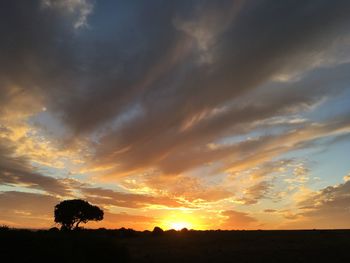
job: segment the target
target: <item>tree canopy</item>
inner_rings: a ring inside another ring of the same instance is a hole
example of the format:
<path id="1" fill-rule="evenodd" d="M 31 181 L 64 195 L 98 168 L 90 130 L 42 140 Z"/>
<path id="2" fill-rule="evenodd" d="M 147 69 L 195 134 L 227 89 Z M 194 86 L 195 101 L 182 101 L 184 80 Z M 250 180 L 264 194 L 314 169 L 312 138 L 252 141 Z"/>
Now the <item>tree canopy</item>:
<path id="1" fill-rule="evenodd" d="M 55 222 L 61 224 L 61 229 L 70 230 L 74 228 L 75 229 L 79 228 L 79 223 L 86 223 L 89 221 L 98 221 L 102 220 L 104 215 L 103 210 L 96 206 L 92 205 L 88 202 L 84 200 L 78 199 L 71 200 L 66 200 L 61 202 L 55 206 L 54 212 Z"/>

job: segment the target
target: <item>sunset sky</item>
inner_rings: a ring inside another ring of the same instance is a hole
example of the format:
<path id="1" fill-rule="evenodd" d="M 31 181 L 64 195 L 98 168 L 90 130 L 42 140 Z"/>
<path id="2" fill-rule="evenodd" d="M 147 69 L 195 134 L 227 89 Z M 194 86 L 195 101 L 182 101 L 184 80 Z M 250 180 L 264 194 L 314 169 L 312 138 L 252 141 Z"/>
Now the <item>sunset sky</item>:
<path id="1" fill-rule="evenodd" d="M 82 198 L 105 210 L 105 220 L 90 224 L 86 227 L 152 229 L 155 225 L 164 228 L 235 229 L 350 228 L 350 1 L 331 0 L 264 0 L 176 1 L 146 0 L 142 1 L 86 0 L 9 0 L 0 2 L 0 224 L 22 228 L 48 228 L 53 226 L 53 208 L 60 200 Z"/>

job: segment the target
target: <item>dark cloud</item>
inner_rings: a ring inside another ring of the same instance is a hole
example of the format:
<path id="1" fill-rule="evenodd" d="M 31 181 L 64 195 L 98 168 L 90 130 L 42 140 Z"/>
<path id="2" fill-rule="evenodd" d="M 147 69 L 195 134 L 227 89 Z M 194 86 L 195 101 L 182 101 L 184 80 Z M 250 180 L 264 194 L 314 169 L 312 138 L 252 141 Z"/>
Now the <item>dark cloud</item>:
<path id="1" fill-rule="evenodd" d="M 270 190 L 272 186 L 272 183 L 265 181 L 263 181 L 246 189 L 242 198 L 238 199 L 238 201 L 242 202 L 247 205 L 250 205 L 258 203 L 259 200 L 264 198 L 268 198 L 268 195 Z"/>
<path id="2" fill-rule="evenodd" d="M 27 158 L 15 155 L 13 143 L 11 143 L 8 141 L 0 139 L 0 185 L 24 186 L 29 188 L 43 190 L 51 194 L 55 194 L 64 196 L 69 194 L 69 186 L 64 183 L 64 182 L 52 177 L 43 175 L 38 172 L 36 172 L 29 162 Z"/>
<path id="3" fill-rule="evenodd" d="M 309 87 L 306 93 L 296 92 L 295 85 L 289 84 L 284 89 L 274 88 L 257 99 L 258 93 L 244 104 L 234 104 L 225 111 L 209 119 L 210 114 L 260 85 L 268 82 L 283 69 L 299 65 L 305 55 L 316 54 L 333 43 L 333 38 L 346 27 L 350 5 L 343 1 L 330 2 L 320 1 L 275 3 L 271 1 L 237 4 L 226 1 L 214 3 L 191 1 L 179 1 L 172 3 L 160 1 L 135 4 L 98 2 L 89 12 L 90 26 L 79 30 L 71 25 L 81 12 L 69 12 L 65 15 L 59 10 L 70 7 L 68 2 L 59 6 L 44 7 L 43 1 L 33 1 L 24 4 L 16 1 L 2 4 L 2 21 L 1 34 L 5 37 L 1 44 L 2 86 L 4 100 L 13 95 L 12 85 L 20 86 L 19 91 L 34 94 L 57 116 L 61 116 L 67 126 L 77 135 L 101 130 L 101 126 L 108 121 L 112 123 L 124 115 L 123 127 L 108 125 L 98 143 L 94 160 L 97 165 L 119 161 L 123 170 L 133 170 L 155 165 L 167 173 L 176 173 L 227 155 L 225 150 L 210 152 L 203 150 L 205 144 L 231 131 L 233 126 L 263 119 L 288 112 L 291 108 L 313 103 L 325 93 L 317 87 Z M 113 8 L 120 15 L 108 22 L 109 28 L 103 27 L 107 22 L 101 13 Z M 141 113 L 132 120 L 130 112 L 137 106 Z M 180 129 L 192 123 L 197 124 L 187 130 Z M 210 57 L 210 61 L 200 61 L 202 56 Z M 187 151 L 192 157 L 180 156 Z M 311 85 L 302 81 L 301 85 Z M 121 16 L 122 11 L 129 15 Z"/>
<path id="4" fill-rule="evenodd" d="M 212 160 L 219 159 L 227 155 L 227 151 L 222 149 L 215 151 L 210 151 L 205 145 L 223 136 L 243 134 L 257 128 L 254 122 L 261 121 L 276 116 L 281 116 L 296 113 L 310 108 L 326 96 L 334 96 L 347 88 L 349 65 L 341 65 L 334 68 L 329 68 L 314 70 L 311 74 L 299 81 L 285 84 L 281 83 L 264 86 L 259 89 L 240 97 L 231 97 L 232 103 L 228 105 L 216 104 L 217 109 L 209 107 L 200 109 L 194 113 L 189 113 L 184 108 L 185 103 L 174 107 L 168 102 L 164 102 L 170 111 L 165 110 L 162 105 L 163 101 L 153 100 L 157 102 L 144 108 L 145 112 L 135 119 L 128 122 L 122 127 L 104 136 L 97 147 L 97 152 L 95 160 L 97 164 L 107 164 L 119 159 L 121 170 L 132 170 L 157 164 L 165 173 L 178 173 Z M 221 93 L 216 83 L 212 84 L 214 93 Z M 203 101 L 199 97 L 203 95 L 199 92 L 191 101 Z M 158 107 L 162 108 L 149 112 L 149 107 Z M 176 99 L 176 93 L 170 99 Z M 213 94 L 207 98 L 217 97 Z M 182 129 L 188 125 L 189 129 Z M 183 117 L 177 118 L 180 113 Z M 221 112 L 220 107 L 225 107 Z M 164 97 L 165 101 L 170 97 Z"/>
<path id="5" fill-rule="evenodd" d="M 56 12 L 42 9 L 39 1 L 32 1 L 23 3 L 20 1 L 1 2 L 0 13 L 1 20 L 0 33 L 2 36 L 0 58 L 1 56 L 1 71 L 0 75 L 2 96 L 1 99 L 5 102 L 12 96 L 18 95 L 12 93 L 12 86 L 18 86 L 20 93 L 34 93 L 45 97 L 52 92 L 56 94 L 55 88 L 58 88 L 57 81 L 63 81 L 60 85 L 65 86 L 65 80 L 70 78 L 70 70 L 74 65 L 71 50 L 66 44 L 72 38 L 67 38 L 71 33 L 65 31 L 66 27 L 60 24 L 60 17 Z"/>

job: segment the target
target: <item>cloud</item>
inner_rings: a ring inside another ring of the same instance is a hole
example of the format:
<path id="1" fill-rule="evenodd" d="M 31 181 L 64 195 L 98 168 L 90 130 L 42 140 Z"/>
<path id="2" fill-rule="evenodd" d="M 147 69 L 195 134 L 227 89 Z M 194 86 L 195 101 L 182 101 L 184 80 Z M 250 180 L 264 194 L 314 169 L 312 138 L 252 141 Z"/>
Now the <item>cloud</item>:
<path id="1" fill-rule="evenodd" d="M 345 176 L 344 175 L 344 180 L 345 182 L 350 181 L 350 174 L 349 174 Z"/>
<path id="2" fill-rule="evenodd" d="M 244 196 L 236 201 L 243 202 L 243 204 L 248 205 L 256 204 L 260 199 L 267 198 L 272 185 L 270 182 L 264 181 L 263 181 L 246 189 L 243 194 L 243 195 Z"/>
<path id="3" fill-rule="evenodd" d="M 279 211 L 288 221 L 282 223 L 280 228 L 312 228 L 335 229 L 333 228 L 343 229 L 347 228 L 349 216 L 350 186 L 350 182 L 346 181 L 346 182 L 332 186 L 326 187 L 317 191 L 313 191 L 309 189 L 301 189 L 296 195 L 295 209 L 290 210 L 290 209 Z"/>
<path id="4" fill-rule="evenodd" d="M 157 197 L 149 195 L 128 193 L 124 193 L 102 188 L 82 188 L 81 190 L 87 199 L 94 203 L 102 205 L 111 206 L 125 207 L 132 208 L 143 208 L 149 206 L 179 207 L 185 206 L 185 204 L 182 204 L 179 200 L 165 196 L 161 196 Z"/>
<path id="5" fill-rule="evenodd" d="M 299 128 L 275 135 L 267 135 L 244 141 L 238 143 L 233 145 L 231 150 L 236 149 L 241 155 L 234 161 L 227 164 L 227 169 L 233 172 L 244 170 L 254 165 L 260 164 L 270 160 L 290 151 L 306 148 L 310 147 L 310 142 L 312 146 L 316 146 L 318 141 L 328 137 L 339 136 L 349 133 L 349 121 L 348 114 L 343 115 L 338 117 L 323 121 L 323 123 L 308 123 Z"/>
<path id="6" fill-rule="evenodd" d="M 295 161 L 292 159 L 281 159 L 281 160 L 266 162 L 261 165 L 250 170 L 248 170 L 250 177 L 255 180 L 261 179 L 265 179 L 271 177 L 271 175 L 275 173 L 280 174 L 284 172 L 288 169 L 288 167 L 293 165 Z"/>
<path id="7" fill-rule="evenodd" d="M 205 181 L 201 181 L 200 179 L 182 175 L 173 177 L 164 176 L 157 174 L 151 175 L 132 177 L 121 182 L 123 186 L 131 191 L 141 191 L 145 189 L 154 195 L 160 195 L 164 194 L 181 199 L 187 205 L 191 206 L 191 204 L 195 206 L 203 205 L 206 203 L 215 202 L 226 199 L 233 196 L 233 193 L 227 190 L 220 185 L 213 185 L 209 186 Z"/>
<path id="8" fill-rule="evenodd" d="M 322 89 L 312 83 L 313 78 L 300 83 L 286 84 L 286 88 L 272 87 L 269 91 L 253 93 L 246 101 L 245 93 L 253 92 L 262 85 L 270 82 L 281 69 L 295 65 L 305 57 L 326 50 L 334 43 L 331 36 L 338 35 L 347 21 L 347 4 L 313 3 L 313 5 L 289 3 L 277 4 L 264 1 L 259 4 L 222 2 L 218 3 L 158 3 L 134 5 L 126 5 L 99 3 L 101 9 L 111 7 L 131 14 L 128 28 L 122 29 L 118 24 L 128 24 L 116 15 L 114 30 L 119 34 L 98 33 L 94 28 L 82 32 L 79 37 L 67 28 L 62 17 L 49 8 L 62 8 L 82 15 L 83 22 L 91 14 L 92 2 L 69 0 L 57 3 L 52 1 L 41 2 L 46 8 L 38 9 L 39 3 L 26 3 L 25 12 L 16 4 L 7 4 L 6 12 L 12 16 L 12 32 L 24 32 L 15 35 L 4 28 L 9 38 L 2 44 L 3 62 L 10 66 L 1 74 L 7 83 L 40 95 L 47 109 L 63 120 L 66 128 L 72 130 L 72 136 L 81 137 L 97 133 L 97 144 L 90 141 L 89 145 L 96 154 L 90 161 L 92 166 L 115 166 L 113 174 L 128 174 L 154 165 L 166 173 L 179 173 L 204 163 L 222 159 L 228 155 L 230 149 L 205 150 L 205 145 L 225 135 L 244 132 L 240 126 L 280 114 L 287 114 L 293 107 L 296 111 L 303 105 L 313 104 L 329 92 L 326 84 Z M 195 63 L 198 47 L 211 50 L 212 64 Z M 40 22 L 32 21 L 33 32 L 25 32 L 23 28 L 29 17 L 41 17 Z M 190 129 L 181 132 L 181 126 L 202 115 Z M 323 76 L 330 82 L 347 69 Z M 128 114 L 137 106 L 141 113 L 133 117 Z M 327 26 L 320 30 L 319 21 L 326 21 Z M 112 125 L 123 116 L 122 125 Z M 312 19 L 295 19 L 309 14 Z M 137 35 L 131 29 L 142 27 Z M 5 13 L 3 19 L 11 19 Z M 236 100 L 248 102 L 243 105 Z M 11 42 L 19 43 L 12 47 Z"/>
<path id="9" fill-rule="evenodd" d="M 15 155 L 14 149 L 12 144 L 5 140 L 5 141 L 0 139 L 0 185 L 6 185 L 19 186 L 42 190 L 48 193 L 53 194 L 64 196 L 69 195 L 70 191 L 69 185 L 65 184 L 63 180 L 59 180 L 55 178 L 48 176 L 43 175 L 35 171 L 33 167 L 29 164 L 29 160 L 24 157 Z"/>
<path id="10" fill-rule="evenodd" d="M 142 125 L 147 125 L 148 117 L 143 115 L 135 121 L 135 128 L 127 124 L 119 130 L 103 137 L 98 145 L 95 161 L 97 165 L 104 165 L 112 163 L 118 158 L 119 164 L 113 173 L 123 175 L 123 172 L 146 168 L 155 165 L 165 173 L 176 174 L 203 164 L 222 159 L 233 153 L 234 146 L 212 149 L 208 148 L 207 144 L 231 134 L 239 135 L 248 133 L 265 126 L 263 121 L 280 114 L 292 114 L 310 108 L 317 103 L 328 93 L 327 88 L 331 82 L 336 80 L 344 84 L 332 90 L 335 94 L 346 87 L 345 83 L 347 78 L 348 66 L 340 66 L 333 70 L 322 70 L 297 83 L 274 86 L 257 91 L 249 96 L 241 98 L 231 107 L 215 114 L 204 118 L 196 125 L 189 130 L 183 131 L 175 127 L 168 131 L 164 126 L 159 126 L 160 131 L 151 130 L 157 128 L 155 123 L 151 129 L 146 130 L 142 129 Z M 293 125 L 289 124 L 290 128 L 301 126 L 300 122 Z M 114 149 L 127 149 L 117 154 Z M 145 141 L 141 138 L 153 138 Z M 259 102 L 254 101 L 259 96 Z M 316 85 L 321 81 L 322 85 Z"/>
<path id="11" fill-rule="evenodd" d="M 221 226 L 225 229 L 248 229 L 252 228 L 256 225 L 258 221 L 247 213 L 235 211 L 233 210 L 229 210 L 221 213 L 222 216 L 225 217 L 225 220 Z"/>
<path id="12" fill-rule="evenodd" d="M 87 0 L 63 0 L 59 1 L 51 0 L 41 0 L 42 6 L 45 8 L 55 8 L 61 11 L 74 14 L 78 14 L 75 22 L 74 23 L 74 28 L 78 28 L 83 27 L 88 25 L 87 22 L 88 16 L 92 13 L 93 9 L 93 4 L 91 1 Z"/>
<path id="13" fill-rule="evenodd" d="M 311 196 L 302 201 L 298 204 L 300 208 L 300 216 L 303 216 L 305 221 L 307 221 L 308 225 L 313 225 L 319 228 L 346 228 L 348 224 L 348 220 L 350 215 L 350 182 L 346 182 L 338 185 L 333 186 L 329 186 L 315 193 L 311 194 Z"/>

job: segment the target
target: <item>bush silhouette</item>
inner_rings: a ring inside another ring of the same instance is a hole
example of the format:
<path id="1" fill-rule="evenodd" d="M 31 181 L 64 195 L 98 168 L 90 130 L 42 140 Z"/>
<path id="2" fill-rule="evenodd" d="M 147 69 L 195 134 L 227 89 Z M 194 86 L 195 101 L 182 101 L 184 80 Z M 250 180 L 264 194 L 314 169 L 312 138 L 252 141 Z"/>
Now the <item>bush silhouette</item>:
<path id="1" fill-rule="evenodd" d="M 86 201 L 79 199 L 74 199 L 72 200 L 66 200 L 61 202 L 55 206 L 54 214 L 55 222 L 61 224 L 61 230 L 65 230 L 78 229 L 80 223 L 86 223 L 89 221 L 98 221 L 102 220 L 104 215 L 103 210 L 96 206 L 92 205 Z"/>
<path id="2" fill-rule="evenodd" d="M 187 228 L 183 228 L 179 231 L 182 233 L 187 233 L 189 230 Z"/>
<path id="3" fill-rule="evenodd" d="M 0 225 L 0 231 L 9 231 L 10 230 L 9 226 L 5 225 Z"/>
<path id="4" fill-rule="evenodd" d="M 127 247 L 120 243 L 114 234 L 102 233 L 92 230 L 84 230 L 76 232 L 70 231 L 59 231 L 52 232 L 48 230 L 40 230 L 42 231 L 10 229 L 9 231 L 3 232 L 0 231 L 0 248 L 1 262 L 12 263 L 22 262 L 49 263 L 95 263 L 116 262 L 120 263 L 125 262 L 129 262 L 129 255 Z"/>
<path id="5" fill-rule="evenodd" d="M 156 228 L 155 226 L 152 232 L 153 235 L 156 236 L 162 235 L 164 233 L 163 229 L 159 228 L 161 227 L 156 226 Z"/>
<path id="6" fill-rule="evenodd" d="M 49 232 L 53 232 L 54 233 L 59 231 L 60 230 L 56 227 L 53 227 L 49 229 Z"/>

